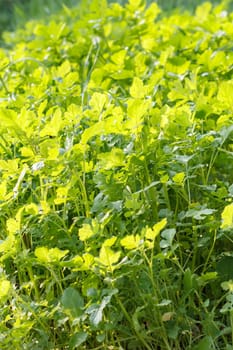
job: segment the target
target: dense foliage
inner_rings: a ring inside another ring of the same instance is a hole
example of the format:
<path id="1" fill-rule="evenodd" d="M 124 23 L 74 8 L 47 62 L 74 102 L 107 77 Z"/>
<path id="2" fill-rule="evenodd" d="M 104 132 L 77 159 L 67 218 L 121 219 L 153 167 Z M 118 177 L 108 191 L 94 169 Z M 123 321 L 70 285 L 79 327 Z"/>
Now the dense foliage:
<path id="1" fill-rule="evenodd" d="M 0 50 L 0 226 L 0 349 L 7 349 L 140 349 L 197 349 L 232 349 L 233 327 L 233 276 L 232 262 L 233 194 L 233 125 L 233 64 L 232 38 L 233 32 L 233 14 L 226 11 L 223 4 L 213 8 L 210 2 L 198 7 L 194 16 L 187 12 L 164 15 L 154 2 L 148 7 L 140 0 L 130 0 L 124 7 L 101 0 L 90 0 L 71 10 L 67 7 L 47 23 L 40 21 L 27 23 L 24 29 L 4 34 L 5 48 Z"/>
<path id="2" fill-rule="evenodd" d="M 46 18 L 52 13 L 59 11 L 64 5 L 70 7 L 75 6 L 81 1 L 79 0 L 13 0 L 0 0 L 0 35 L 4 31 L 8 30 L 12 30 L 20 26 L 24 23 L 30 19 Z M 206 0 L 170 0 L 166 1 L 162 0 L 147 0 L 147 3 L 151 3 L 156 1 L 161 8 L 166 11 L 170 11 L 177 7 L 188 9 L 192 11 L 199 5 Z M 122 5 L 126 4 L 128 0 L 109 0 L 109 2 L 116 2 Z M 220 2 L 220 0 L 212 0 L 211 2 L 215 4 Z M 230 1 L 231 6 L 231 0 Z"/>

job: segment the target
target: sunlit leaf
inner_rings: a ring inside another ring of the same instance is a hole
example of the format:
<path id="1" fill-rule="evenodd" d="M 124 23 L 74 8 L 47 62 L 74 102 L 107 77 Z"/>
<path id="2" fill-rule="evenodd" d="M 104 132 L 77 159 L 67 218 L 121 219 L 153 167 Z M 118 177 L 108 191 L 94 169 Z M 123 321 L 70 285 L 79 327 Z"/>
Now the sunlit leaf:
<path id="1" fill-rule="evenodd" d="M 225 229 L 232 228 L 233 226 L 233 203 L 230 204 L 226 206 L 225 207 L 221 215 L 222 219 L 222 221 L 221 228 Z"/>
<path id="2" fill-rule="evenodd" d="M 68 193 L 69 189 L 68 187 L 59 187 L 58 189 L 57 187 L 56 194 L 56 198 L 54 199 L 54 203 L 57 204 L 61 204 L 66 202 L 67 200 Z"/>
<path id="3" fill-rule="evenodd" d="M 51 136 L 57 136 L 62 124 L 61 111 L 58 107 L 54 113 L 54 114 L 52 117 L 51 121 L 47 123 L 45 127 L 41 130 L 40 135 L 40 137 Z"/>
<path id="4" fill-rule="evenodd" d="M 146 230 L 145 237 L 150 240 L 154 240 L 160 233 L 163 230 L 167 223 L 167 219 L 165 218 L 163 219 L 159 222 L 154 225 L 153 228 L 147 228 Z"/>
<path id="5" fill-rule="evenodd" d="M 64 256 L 66 256 L 69 251 L 67 250 L 61 250 L 58 248 L 52 248 L 50 249 L 46 247 L 37 247 L 35 250 L 35 255 L 40 262 L 45 263 L 56 263 L 60 261 Z"/>
<path id="6" fill-rule="evenodd" d="M 185 176 L 185 173 L 183 172 L 179 173 L 176 173 L 178 174 L 174 175 L 172 179 L 176 184 L 181 185 L 183 184 Z"/>
<path id="7" fill-rule="evenodd" d="M 3 181 L 0 185 L 0 200 L 5 200 L 7 191 L 7 185 L 6 181 Z"/>
<path id="8" fill-rule="evenodd" d="M 7 220 L 7 229 L 10 234 L 13 233 L 13 234 L 20 230 L 20 221 L 16 219 L 11 218 Z"/>
<path id="9" fill-rule="evenodd" d="M 100 263 L 105 266 L 110 268 L 110 269 L 114 268 L 114 264 L 115 264 L 119 261 L 121 254 L 121 252 L 114 252 L 110 247 L 106 246 L 102 246 L 101 251 L 100 249 L 99 258 L 96 260 Z"/>
<path id="10" fill-rule="evenodd" d="M 103 246 L 108 247 L 112 247 L 115 243 L 117 241 L 117 237 L 115 236 L 110 237 L 112 238 L 107 239 L 103 242 Z"/>
<path id="11" fill-rule="evenodd" d="M 140 243 L 140 236 L 138 235 L 129 235 L 127 236 L 122 239 L 121 238 L 120 244 L 125 248 L 129 250 L 138 248 L 138 247 Z"/>
<path id="12" fill-rule="evenodd" d="M 137 99 L 144 98 L 146 93 L 146 90 L 144 86 L 142 80 L 136 77 L 133 79 L 133 83 L 130 89 L 130 94 L 133 98 Z"/>
<path id="13" fill-rule="evenodd" d="M 231 108 L 233 104 L 233 98 L 232 93 L 233 85 L 233 81 L 229 80 L 231 81 L 224 81 L 220 84 L 217 97 L 219 101 L 223 102 L 227 107 Z"/>
<path id="14" fill-rule="evenodd" d="M 78 233 L 79 237 L 79 238 L 81 241 L 85 241 L 94 235 L 95 233 L 92 228 L 90 224 L 83 224 L 81 228 L 80 228 Z"/>
<path id="15" fill-rule="evenodd" d="M 89 103 L 92 108 L 99 113 L 101 113 L 103 109 L 103 108 L 107 102 L 107 96 L 101 93 L 97 93 L 97 92 L 93 94 L 91 99 Z"/>
<path id="16" fill-rule="evenodd" d="M 9 281 L 5 279 L 1 279 L 0 282 L 0 300 L 5 297 L 8 296 L 9 292 L 11 288 L 11 284 L 10 281 Z"/>

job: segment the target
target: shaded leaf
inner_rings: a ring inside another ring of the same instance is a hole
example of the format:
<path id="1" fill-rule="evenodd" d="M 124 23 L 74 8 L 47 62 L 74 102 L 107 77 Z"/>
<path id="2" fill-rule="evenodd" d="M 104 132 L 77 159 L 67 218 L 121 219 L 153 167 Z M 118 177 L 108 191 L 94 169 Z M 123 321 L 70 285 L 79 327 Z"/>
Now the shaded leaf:
<path id="1" fill-rule="evenodd" d="M 71 287 L 69 287 L 65 289 L 61 298 L 61 302 L 64 308 L 64 309 L 68 310 L 73 317 L 80 317 L 83 313 L 84 301 L 82 297 L 79 292 L 75 289 Z"/>

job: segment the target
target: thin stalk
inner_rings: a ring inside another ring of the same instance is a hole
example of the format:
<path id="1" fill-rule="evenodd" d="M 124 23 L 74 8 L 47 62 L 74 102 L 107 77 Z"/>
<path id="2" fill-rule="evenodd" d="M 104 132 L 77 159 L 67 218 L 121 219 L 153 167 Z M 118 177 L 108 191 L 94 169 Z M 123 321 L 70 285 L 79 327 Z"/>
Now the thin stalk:
<path id="1" fill-rule="evenodd" d="M 214 233 L 213 242 L 208 254 L 207 259 L 206 257 L 205 263 L 203 268 L 203 272 L 201 273 L 204 273 L 207 267 L 207 265 L 209 261 L 212 254 L 213 250 L 214 249 L 217 236 L 217 231 L 215 228 Z"/>
<path id="2" fill-rule="evenodd" d="M 150 260 L 148 258 L 145 253 L 146 252 L 143 252 L 144 257 L 148 265 L 149 269 L 149 275 L 152 285 L 153 285 L 154 293 L 156 300 L 159 301 L 159 297 L 157 293 L 160 289 L 158 284 L 155 280 L 154 278 L 153 267 L 153 259 L 154 255 L 153 252 L 153 248 Z M 159 318 L 158 316 L 158 324 L 162 331 L 163 337 L 162 335 L 163 339 L 165 345 L 168 350 L 171 350 L 171 348 L 168 341 L 167 340 L 166 330 L 162 321 L 161 321 L 162 319 L 161 314 Z"/>
<path id="3" fill-rule="evenodd" d="M 39 323 L 46 333 L 47 334 L 49 329 L 47 325 L 42 322 L 40 317 L 38 313 L 38 316 L 34 309 L 30 306 L 30 304 L 25 302 L 19 295 L 15 293 L 15 299 L 18 299 L 20 302 L 22 304 L 29 310 L 38 323 L 38 325 Z"/>
<path id="4" fill-rule="evenodd" d="M 56 282 L 62 294 L 63 292 L 63 288 L 60 281 L 59 280 L 56 274 L 52 268 L 48 267 L 47 267 L 52 276 Z"/>
<path id="5" fill-rule="evenodd" d="M 233 345 L 233 310 L 230 311 L 230 316 L 231 330 L 232 343 Z"/>
<path id="6" fill-rule="evenodd" d="M 10 94 L 10 93 L 1 75 L 0 76 L 0 80 L 2 84 L 3 87 L 8 95 Z"/>
<path id="7" fill-rule="evenodd" d="M 193 235 L 194 247 L 193 251 L 192 266 L 192 272 L 194 272 L 196 264 L 197 256 L 197 254 L 198 236 L 197 230 L 194 225 L 193 228 Z"/>
<path id="8" fill-rule="evenodd" d="M 153 211 L 154 218 L 157 223 L 158 219 L 158 195 L 157 191 L 155 187 L 152 187 L 148 189 L 150 204 Z M 147 185 L 150 185 L 152 182 L 148 169 L 146 161 L 144 159 L 144 168 Z"/>
<path id="9" fill-rule="evenodd" d="M 214 164 L 218 154 L 219 153 L 218 150 L 214 152 L 213 151 L 211 158 L 208 169 L 206 177 L 206 185 L 208 184 L 208 180 L 209 180 L 210 173 Z"/>
<path id="10" fill-rule="evenodd" d="M 35 295 L 36 302 L 37 301 L 41 300 L 40 299 L 40 295 L 38 287 L 35 279 L 34 276 L 32 269 L 32 267 L 30 266 L 28 266 L 27 269 L 29 277 L 34 287 Z"/>
<path id="11" fill-rule="evenodd" d="M 188 196 L 189 206 L 191 203 L 191 196 L 190 183 L 188 177 L 189 176 L 188 169 L 188 165 L 186 162 L 186 170 L 187 182 L 187 186 Z"/>
<path id="12" fill-rule="evenodd" d="M 132 319 L 128 313 L 120 299 L 116 294 L 115 297 L 125 317 L 133 329 L 136 334 L 136 335 L 140 341 L 145 347 L 148 350 L 152 350 L 152 349 L 147 343 L 141 335 L 139 331 L 136 329 L 135 328 L 132 322 Z"/>
<path id="13" fill-rule="evenodd" d="M 167 206 L 169 210 L 170 211 L 171 211 L 171 207 L 169 195 L 168 194 L 167 185 L 168 184 L 164 183 L 162 185 L 165 199 L 166 201 Z"/>
<path id="14" fill-rule="evenodd" d="M 83 196 L 85 211 L 86 217 L 90 217 L 90 210 L 88 198 L 85 186 L 79 176 L 78 175 L 78 180 L 81 190 Z"/>

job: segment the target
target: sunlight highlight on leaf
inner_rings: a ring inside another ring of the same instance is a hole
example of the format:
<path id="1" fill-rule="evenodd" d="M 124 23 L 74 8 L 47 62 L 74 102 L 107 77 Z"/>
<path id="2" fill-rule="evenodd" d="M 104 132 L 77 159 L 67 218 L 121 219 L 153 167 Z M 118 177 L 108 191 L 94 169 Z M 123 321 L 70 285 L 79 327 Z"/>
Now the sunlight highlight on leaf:
<path id="1" fill-rule="evenodd" d="M 145 237 L 150 240 L 155 240 L 155 239 L 165 227 L 167 224 L 167 219 L 165 218 L 159 222 L 154 225 L 152 229 L 151 228 L 147 228 L 146 230 Z"/>
<path id="2" fill-rule="evenodd" d="M 228 205 L 224 208 L 224 209 L 221 215 L 222 219 L 221 229 L 228 229 L 233 227 L 233 203 L 232 203 Z"/>

